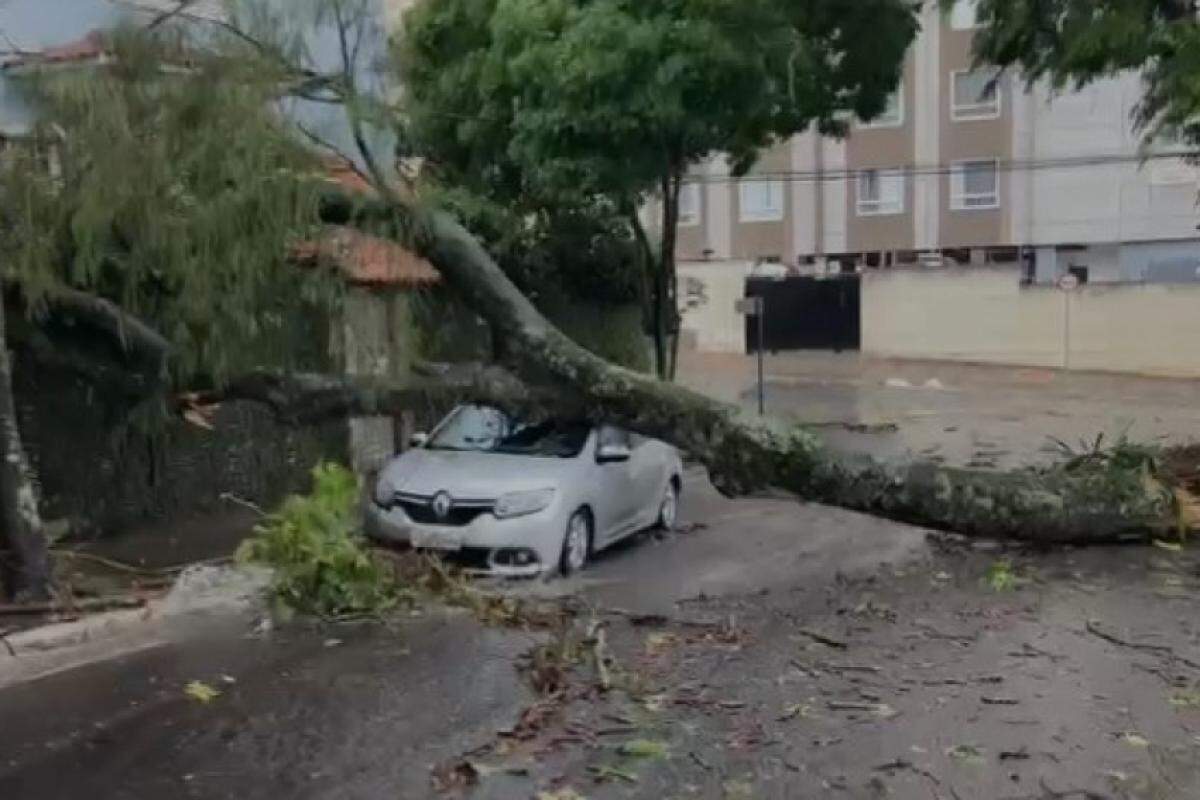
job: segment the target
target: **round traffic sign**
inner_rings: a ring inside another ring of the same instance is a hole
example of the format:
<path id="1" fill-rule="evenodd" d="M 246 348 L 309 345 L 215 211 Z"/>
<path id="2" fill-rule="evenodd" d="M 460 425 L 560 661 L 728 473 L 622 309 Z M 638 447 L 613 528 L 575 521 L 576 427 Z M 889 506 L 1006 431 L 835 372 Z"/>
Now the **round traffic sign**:
<path id="1" fill-rule="evenodd" d="M 1064 291 L 1073 291 L 1080 285 L 1080 281 L 1078 277 L 1071 273 L 1069 273 L 1062 276 L 1058 281 L 1058 287 Z"/>

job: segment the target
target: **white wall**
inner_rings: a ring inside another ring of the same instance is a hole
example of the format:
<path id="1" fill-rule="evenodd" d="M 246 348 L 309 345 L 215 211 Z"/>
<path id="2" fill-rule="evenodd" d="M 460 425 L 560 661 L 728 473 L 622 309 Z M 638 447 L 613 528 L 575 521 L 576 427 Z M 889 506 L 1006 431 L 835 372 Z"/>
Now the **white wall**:
<path id="1" fill-rule="evenodd" d="M 874 272 L 864 274 L 862 294 L 863 352 L 872 356 L 991 363 L 1136 373 L 1178 377 L 1200 377 L 1200 285 L 1087 285 L 1069 294 L 1052 287 L 1021 287 L 1017 269 L 978 269 Z"/>
<path id="2" fill-rule="evenodd" d="M 735 303 L 744 296 L 745 281 L 752 267 L 750 262 L 685 262 L 678 265 L 680 304 L 684 340 L 693 342 L 696 349 L 701 352 L 728 353 L 746 353 L 745 319 L 735 311 Z"/>
<path id="3" fill-rule="evenodd" d="M 1053 96 L 1045 85 L 1035 87 L 1027 114 L 1017 115 L 1023 129 L 1015 131 L 1021 156 L 1032 160 L 1039 167 L 1018 173 L 1029 177 L 1028 244 L 1050 244 L 1123 242 L 1194 237 L 1198 218 L 1196 205 L 1199 171 L 1178 160 L 1154 160 L 1142 165 L 1138 160 L 1141 137 L 1132 129 L 1131 114 L 1142 94 L 1140 79 L 1134 74 L 1093 83 L 1082 91 Z M 1046 166 L 1064 159 L 1121 156 L 1126 161 L 1076 166 Z"/>

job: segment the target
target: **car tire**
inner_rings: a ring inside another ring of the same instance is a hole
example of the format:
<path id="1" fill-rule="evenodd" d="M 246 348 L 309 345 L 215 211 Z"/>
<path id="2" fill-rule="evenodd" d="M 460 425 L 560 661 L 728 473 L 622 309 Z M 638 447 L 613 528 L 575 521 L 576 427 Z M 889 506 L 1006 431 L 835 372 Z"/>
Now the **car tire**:
<path id="1" fill-rule="evenodd" d="M 680 494 L 677 480 L 673 478 L 668 481 L 661 501 L 655 526 L 657 529 L 669 531 L 674 529 L 678 520 L 679 498 Z"/>
<path id="2" fill-rule="evenodd" d="M 567 524 L 559 564 L 559 573 L 564 577 L 572 575 L 585 568 L 591 556 L 593 531 L 591 517 L 587 510 L 581 508 L 572 515 Z"/>

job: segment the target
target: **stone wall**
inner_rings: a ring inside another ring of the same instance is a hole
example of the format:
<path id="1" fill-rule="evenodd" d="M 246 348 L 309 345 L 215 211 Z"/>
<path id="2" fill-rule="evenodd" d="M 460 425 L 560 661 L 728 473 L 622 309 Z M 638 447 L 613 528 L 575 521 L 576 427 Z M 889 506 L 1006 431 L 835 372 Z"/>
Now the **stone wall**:
<path id="1" fill-rule="evenodd" d="M 74 377 L 34 364 L 18 350 L 14 386 L 25 442 L 39 477 L 45 518 L 78 518 L 108 534 L 134 526 L 211 513 L 222 509 L 221 493 L 227 492 L 270 508 L 287 494 L 307 488 L 311 466 L 323 459 L 346 462 L 348 455 L 344 420 L 313 427 L 292 428 L 278 424 L 264 407 L 253 403 L 227 403 L 216 413 L 212 432 L 178 420 L 142 420 L 106 403 L 94 390 Z"/>

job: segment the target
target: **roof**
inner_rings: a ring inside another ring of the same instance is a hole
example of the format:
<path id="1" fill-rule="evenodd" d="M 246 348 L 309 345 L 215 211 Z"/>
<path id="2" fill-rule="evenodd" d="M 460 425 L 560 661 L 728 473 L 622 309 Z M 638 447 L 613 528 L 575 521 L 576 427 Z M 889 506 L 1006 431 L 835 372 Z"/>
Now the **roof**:
<path id="1" fill-rule="evenodd" d="M 377 194 L 376 190 L 357 168 L 346 159 L 339 156 L 329 156 L 322 160 L 328 181 L 335 184 L 344 189 L 354 193 L 369 196 L 373 196 Z"/>
<path id="2" fill-rule="evenodd" d="M 64 44 L 47 47 L 40 51 L 17 53 L 3 62 L 3 69 L 7 71 L 19 70 L 28 67 L 99 62 L 104 63 L 110 56 L 103 33 L 97 30 L 92 30 L 81 38 Z"/>
<path id="3" fill-rule="evenodd" d="M 333 226 L 320 243 L 307 243 L 297 250 L 300 259 L 310 261 L 323 258 L 337 263 L 352 285 L 414 289 L 432 286 L 441 282 L 441 276 L 430 263 L 394 241 L 373 235 L 346 226 Z M 323 167 L 329 181 L 352 193 L 373 196 L 378 193 L 371 184 L 351 162 L 342 157 L 332 156 L 323 160 Z"/>
<path id="4" fill-rule="evenodd" d="M 442 277 L 430 263 L 393 241 L 344 226 L 331 226 L 327 234 L 318 242 L 306 242 L 295 249 L 294 254 L 298 261 L 311 264 L 320 261 L 328 261 L 336 264 L 351 284 L 376 288 L 418 289 L 436 285 Z"/>

